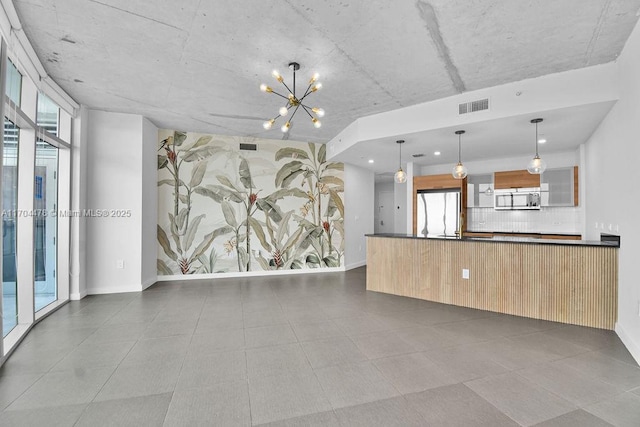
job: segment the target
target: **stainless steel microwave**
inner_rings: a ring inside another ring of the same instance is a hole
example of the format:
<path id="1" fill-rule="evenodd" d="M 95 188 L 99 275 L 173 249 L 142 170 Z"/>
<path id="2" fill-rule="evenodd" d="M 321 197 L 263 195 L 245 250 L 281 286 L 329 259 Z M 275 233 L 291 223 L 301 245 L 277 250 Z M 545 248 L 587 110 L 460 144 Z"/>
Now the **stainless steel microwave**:
<path id="1" fill-rule="evenodd" d="M 511 189 L 496 189 L 494 192 L 494 208 L 497 210 L 539 210 L 541 205 L 541 195 L 540 188 L 513 188 Z"/>

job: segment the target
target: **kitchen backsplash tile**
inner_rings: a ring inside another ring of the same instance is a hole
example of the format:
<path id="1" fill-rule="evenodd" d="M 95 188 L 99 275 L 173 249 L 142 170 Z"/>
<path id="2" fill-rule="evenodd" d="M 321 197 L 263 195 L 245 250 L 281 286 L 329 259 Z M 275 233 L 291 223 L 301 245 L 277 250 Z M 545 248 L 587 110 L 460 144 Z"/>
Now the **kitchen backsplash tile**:
<path id="1" fill-rule="evenodd" d="M 521 232 L 542 233 L 582 233 L 582 211 L 580 207 L 544 207 L 539 210 L 495 210 L 491 208 L 473 208 L 467 210 L 467 229 L 471 231 Z"/>

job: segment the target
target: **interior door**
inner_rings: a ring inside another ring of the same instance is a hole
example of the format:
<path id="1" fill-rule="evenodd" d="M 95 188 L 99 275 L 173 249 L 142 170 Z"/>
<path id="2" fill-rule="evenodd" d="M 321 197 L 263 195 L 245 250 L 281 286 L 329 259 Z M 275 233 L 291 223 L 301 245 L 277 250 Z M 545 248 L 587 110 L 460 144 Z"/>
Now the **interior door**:
<path id="1" fill-rule="evenodd" d="M 378 206 L 376 206 L 374 231 L 376 234 L 381 233 L 394 233 L 394 192 L 380 192 L 378 198 Z"/>

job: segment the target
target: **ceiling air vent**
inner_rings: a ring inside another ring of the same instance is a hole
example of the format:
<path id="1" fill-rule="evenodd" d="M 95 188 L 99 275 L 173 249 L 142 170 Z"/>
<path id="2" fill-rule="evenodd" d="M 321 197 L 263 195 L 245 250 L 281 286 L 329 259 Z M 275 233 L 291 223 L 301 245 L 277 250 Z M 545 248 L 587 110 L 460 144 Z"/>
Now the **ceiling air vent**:
<path id="1" fill-rule="evenodd" d="M 459 104 L 459 115 L 471 113 L 479 111 L 488 110 L 489 108 L 489 98 Z"/>
<path id="2" fill-rule="evenodd" d="M 255 151 L 257 150 L 257 146 L 256 144 L 240 143 L 240 150 L 244 150 Z"/>

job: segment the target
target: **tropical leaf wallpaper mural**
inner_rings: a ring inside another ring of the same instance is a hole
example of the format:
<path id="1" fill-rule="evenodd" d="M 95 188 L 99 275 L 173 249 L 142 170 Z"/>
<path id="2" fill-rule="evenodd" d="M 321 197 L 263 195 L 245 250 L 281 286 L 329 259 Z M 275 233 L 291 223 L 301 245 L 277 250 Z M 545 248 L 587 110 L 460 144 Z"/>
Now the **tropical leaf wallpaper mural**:
<path id="1" fill-rule="evenodd" d="M 157 267 L 159 275 L 195 274 L 333 267 L 343 266 L 344 244 L 343 164 L 326 161 L 326 145 L 317 144 L 189 133 L 162 129 L 159 133 L 158 158 L 159 213 L 157 235 L 159 245 Z M 257 150 L 240 150 L 240 143 L 255 144 Z"/>

